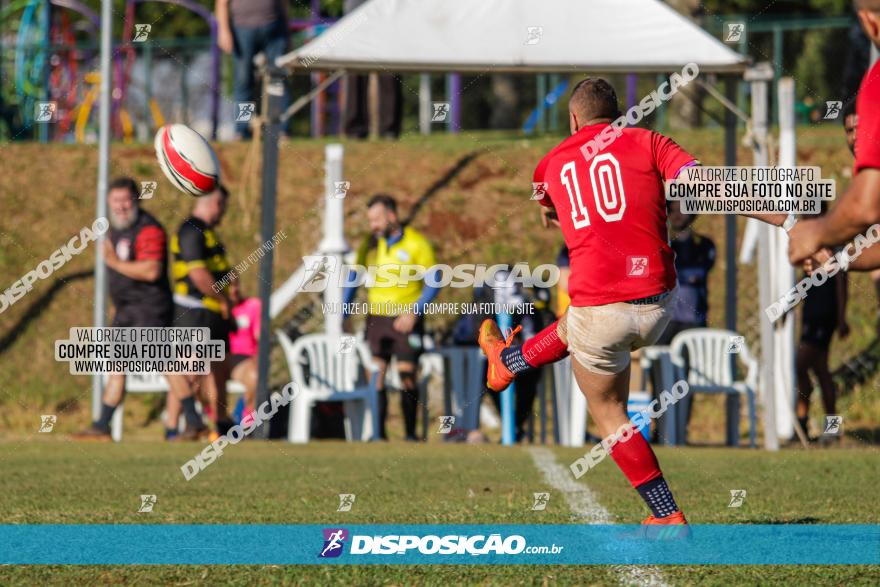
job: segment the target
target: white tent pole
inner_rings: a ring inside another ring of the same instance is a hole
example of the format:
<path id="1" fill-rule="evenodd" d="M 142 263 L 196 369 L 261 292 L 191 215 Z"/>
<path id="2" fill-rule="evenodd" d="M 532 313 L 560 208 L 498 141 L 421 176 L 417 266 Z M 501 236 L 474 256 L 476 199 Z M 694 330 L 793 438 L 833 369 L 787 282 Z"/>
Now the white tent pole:
<path id="1" fill-rule="evenodd" d="M 367 94 L 368 128 L 369 136 L 372 140 L 378 138 L 380 133 L 380 103 L 381 97 L 379 73 L 375 71 L 368 73 Z"/>
<path id="2" fill-rule="evenodd" d="M 431 132 L 431 127 L 433 112 L 431 97 L 431 79 L 430 74 L 421 74 L 419 86 L 419 119 L 420 133 L 423 135 L 429 135 Z"/>
<path id="3" fill-rule="evenodd" d="M 320 253 L 335 258 L 335 267 L 342 267 L 343 254 L 348 250 L 344 235 L 344 197 L 335 197 L 337 182 L 343 182 L 343 162 L 344 150 L 341 144 L 330 144 L 325 147 L 325 196 L 324 235 L 319 247 Z M 343 300 L 343 293 L 338 279 L 331 279 L 324 293 L 324 300 L 327 305 L 337 311 L 325 315 L 325 332 L 332 336 L 340 336 L 342 332 L 342 317 L 341 304 Z"/>
<path id="4" fill-rule="evenodd" d="M 766 449 L 774 451 L 780 449 L 776 430 L 774 370 L 774 347 L 773 326 L 761 310 L 760 317 L 761 362 L 760 369 L 760 391 L 763 405 L 764 443 Z M 752 120 L 755 143 L 753 165 L 758 166 L 766 166 L 768 162 L 767 142 L 768 126 L 768 110 L 767 105 L 768 83 L 765 78 L 751 80 L 752 112 Z M 771 231 L 777 229 L 766 224 L 760 228 L 758 261 L 759 265 L 759 296 L 760 310 L 769 306 L 772 301 L 772 294 L 770 251 Z"/>
<path id="5" fill-rule="evenodd" d="M 339 144 L 330 144 L 325 147 L 325 170 L 323 235 L 317 249 L 311 256 L 326 255 L 337 256 L 340 264 L 349 248 L 344 235 L 344 198 L 336 198 L 336 182 L 343 182 L 343 173 L 344 147 Z M 296 297 L 308 276 L 309 267 L 302 265 L 271 295 L 270 315 L 274 318 Z M 342 293 L 340 288 L 339 292 L 329 294 L 333 299 L 325 299 L 325 302 L 342 301 Z M 328 332 L 336 329 L 336 325 L 328 323 Z M 341 314 L 338 320 L 340 333 L 341 331 Z"/>
<path id="6" fill-rule="evenodd" d="M 790 438 L 794 433 L 795 380 L 794 349 L 794 314 L 789 312 L 774 324 L 774 346 L 777 360 L 773 363 L 776 371 L 777 411 L 776 415 L 777 433 L 781 438 Z M 795 88 L 794 78 L 784 77 L 779 80 L 777 94 L 779 129 L 780 136 L 778 166 L 783 167 L 796 167 Z M 785 231 L 771 229 L 775 247 L 773 254 L 774 300 L 794 286 L 795 280 L 795 271 L 789 262 L 787 252 L 789 239 Z"/>
<path id="7" fill-rule="evenodd" d="M 109 172 L 111 89 L 111 68 L 112 8 L 110 0 L 102 0 L 101 15 L 100 67 L 99 143 L 97 188 L 96 193 L 96 218 L 107 217 L 107 205 L 106 196 Z M 93 322 L 95 327 L 103 327 L 105 323 L 106 297 L 106 280 L 107 276 L 103 253 L 104 235 L 96 242 L 95 280 Z M 95 420 L 99 417 L 100 413 L 103 380 L 101 374 L 93 374 L 92 379 L 92 415 Z"/>

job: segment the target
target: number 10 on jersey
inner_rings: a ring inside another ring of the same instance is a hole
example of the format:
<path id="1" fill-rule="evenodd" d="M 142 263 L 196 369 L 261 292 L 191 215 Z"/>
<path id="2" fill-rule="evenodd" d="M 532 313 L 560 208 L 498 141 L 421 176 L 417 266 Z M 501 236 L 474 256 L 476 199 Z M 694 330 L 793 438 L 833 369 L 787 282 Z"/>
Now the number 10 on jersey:
<path id="1" fill-rule="evenodd" d="M 619 163 L 611 153 L 605 153 L 592 158 L 589 169 L 591 187 L 596 210 L 606 222 L 621 221 L 626 208 L 626 201 Z M 563 166 L 560 176 L 561 181 L 567 190 L 572 210 L 571 215 L 575 230 L 591 225 L 589 214 L 583 200 L 579 183 L 577 179 L 575 162 L 571 161 Z"/>

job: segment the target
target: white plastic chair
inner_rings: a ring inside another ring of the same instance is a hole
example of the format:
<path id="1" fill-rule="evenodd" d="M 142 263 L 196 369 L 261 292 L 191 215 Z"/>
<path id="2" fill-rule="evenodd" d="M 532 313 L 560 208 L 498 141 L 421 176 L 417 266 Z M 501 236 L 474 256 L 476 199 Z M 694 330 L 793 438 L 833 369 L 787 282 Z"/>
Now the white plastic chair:
<path id="1" fill-rule="evenodd" d="M 289 367 L 291 379 L 299 391 L 290 406 L 288 430 L 288 440 L 293 443 L 307 443 L 310 438 L 311 411 L 314 404 L 319 401 L 343 401 L 345 413 L 345 433 L 348 440 L 374 440 L 378 431 L 378 400 L 374 380 L 377 371 L 372 362 L 368 346 L 361 341 L 356 341 L 350 352 L 339 352 L 339 338 L 324 334 L 312 334 L 302 336 L 293 341 L 281 331 L 276 332 Z M 369 380 L 364 383 L 364 368 L 369 372 Z"/>
<path id="2" fill-rule="evenodd" d="M 586 425 L 588 412 L 588 406 L 586 398 L 580 389 L 572 369 L 570 356 L 553 364 L 555 387 L 554 426 L 558 426 L 558 437 L 560 446 L 580 447 L 585 444 Z"/>
<path id="3" fill-rule="evenodd" d="M 640 390 L 650 390 L 650 377 L 660 386 L 660 390 L 670 390 L 676 379 L 675 369 L 670 358 L 670 347 L 663 345 L 654 345 L 639 349 L 639 358 L 641 370 Z M 669 408 L 666 413 L 659 417 L 657 422 L 659 442 L 667 446 L 673 446 L 684 442 L 684 433 L 679 431 L 678 410 Z"/>
<path id="4" fill-rule="evenodd" d="M 744 394 L 748 400 L 750 445 L 753 449 L 756 445 L 756 413 L 755 400 L 759 370 L 757 360 L 753 358 L 744 340 L 737 346 L 738 352 L 729 352 L 736 337 L 743 338 L 735 332 L 727 330 L 702 328 L 697 328 L 684 331 L 675 336 L 670 344 L 670 358 L 677 372 L 677 379 L 685 379 L 685 368 L 687 367 L 686 379 L 689 386 L 689 396 L 686 401 L 690 402 L 695 393 L 719 393 L 728 395 L 734 402 L 732 408 L 728 413 L 728 440 L 730 444 L 738 445 L 739 427 L 739 397 Z M 736 353 L 747 369 L 746 380 L 734 380 L 734 358 Z M 682 426 L 686 426 L 686 410 L 679 413 L 679 421 Z"/>

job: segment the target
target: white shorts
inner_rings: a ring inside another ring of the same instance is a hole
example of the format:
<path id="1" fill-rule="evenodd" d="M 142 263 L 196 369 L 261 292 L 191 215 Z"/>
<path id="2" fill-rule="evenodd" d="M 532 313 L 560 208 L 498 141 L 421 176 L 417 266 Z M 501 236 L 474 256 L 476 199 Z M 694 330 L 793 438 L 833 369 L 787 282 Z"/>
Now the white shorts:
<path id="1" fill-rule="evenodd" d="M 568 351 L 583 366 L 594 373 L 611 375 L 619 373 L 629 366 L 631 352 L 655 343 L 664 331 L 671 317 L 671 304 L 676 294 L 677 288 L 657 302 L 649 304 L 637 304 L 621 302 L 598 306 L 579 307 L 569 306 L 566 317 Z"/>

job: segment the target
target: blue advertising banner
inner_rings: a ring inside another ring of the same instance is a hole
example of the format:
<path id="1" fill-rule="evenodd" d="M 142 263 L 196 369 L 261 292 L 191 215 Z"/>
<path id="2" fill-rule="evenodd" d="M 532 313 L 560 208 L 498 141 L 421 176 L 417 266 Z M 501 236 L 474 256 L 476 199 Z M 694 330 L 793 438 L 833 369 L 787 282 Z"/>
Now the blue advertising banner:
<path id="1" fill-rule="evenodd" d="M 740 564 L 755 565 L 842 564 L 880 565 L 880 525 L 703 525 L 681 526 L 595 525 L 377 525 L 340 524 L 334 525 L 0 525 L 0 564 L 73 564 L 90 565 L 145 564 L 552 564 L 581 565 L 610 564 Z"/>

